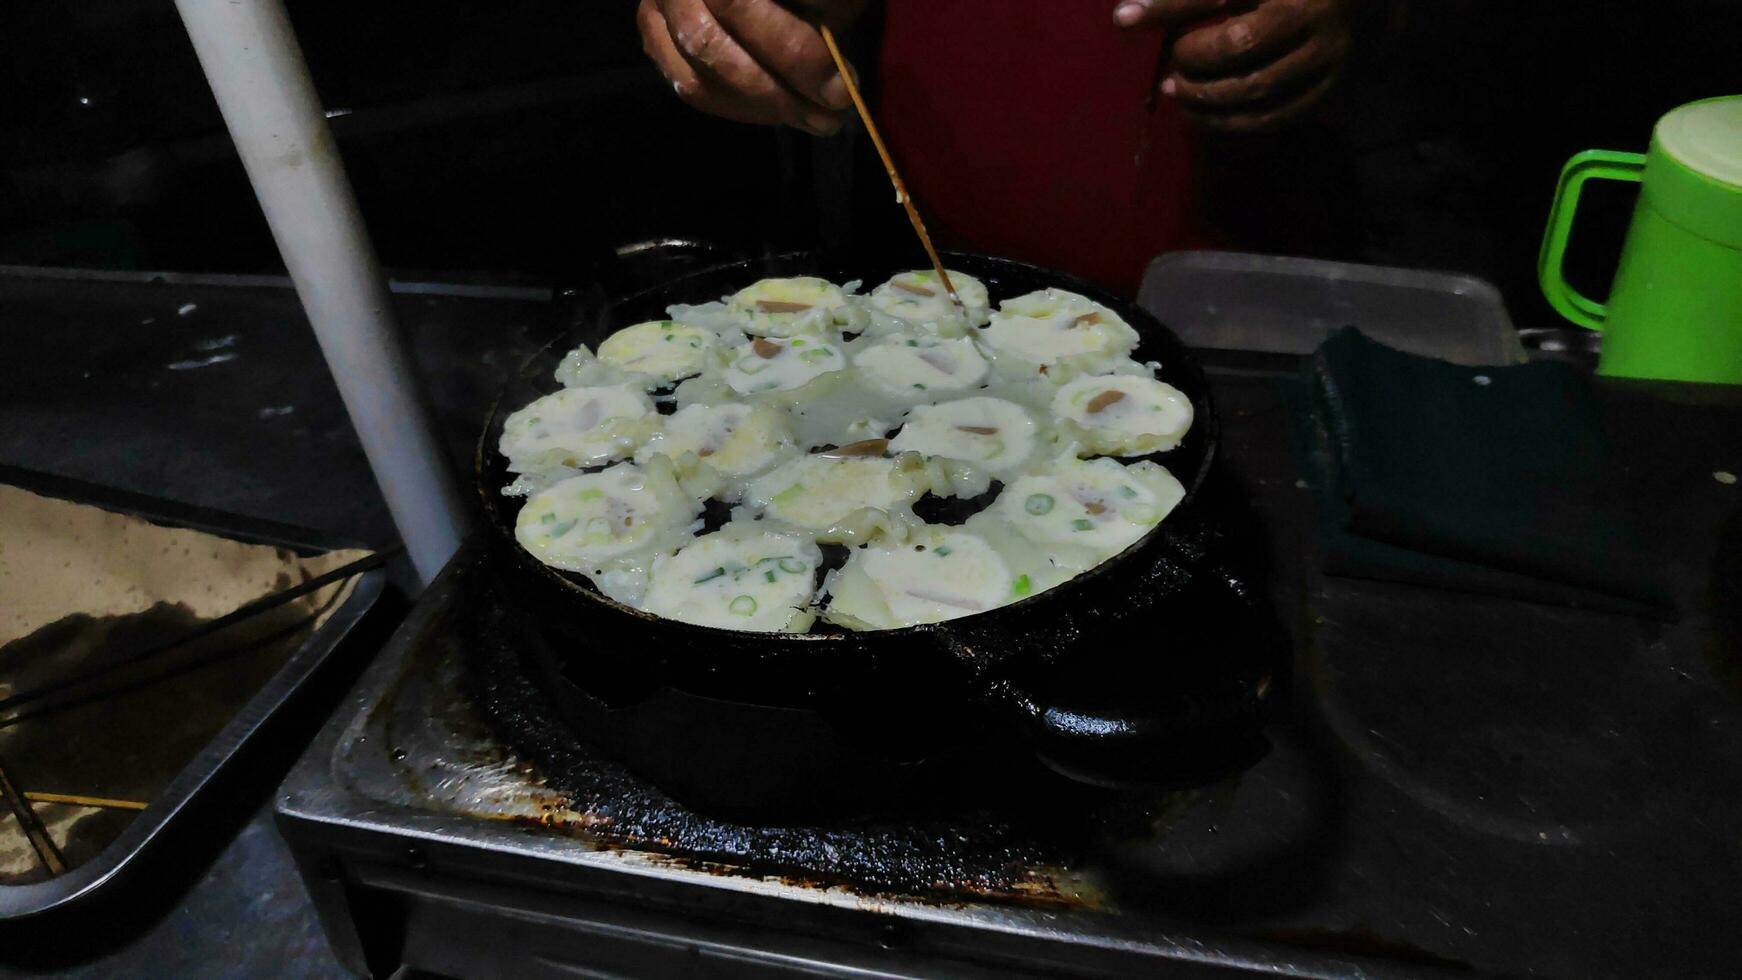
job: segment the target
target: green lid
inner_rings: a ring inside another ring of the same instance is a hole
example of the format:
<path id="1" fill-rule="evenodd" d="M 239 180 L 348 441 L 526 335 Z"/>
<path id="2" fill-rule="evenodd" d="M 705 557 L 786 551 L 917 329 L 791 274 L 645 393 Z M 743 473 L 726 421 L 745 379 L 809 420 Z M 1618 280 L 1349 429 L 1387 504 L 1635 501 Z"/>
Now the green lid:
<path id="1" fill-rule="evenodd" d="M 1701 236 L 1734 247 L 1742 248 L 1742 96 L 1728 96 L 1691 103 L 1670 111 L 1657 123 L 1647 159 L 1643 192 L 1648 203 L 1669 220 Z"/>

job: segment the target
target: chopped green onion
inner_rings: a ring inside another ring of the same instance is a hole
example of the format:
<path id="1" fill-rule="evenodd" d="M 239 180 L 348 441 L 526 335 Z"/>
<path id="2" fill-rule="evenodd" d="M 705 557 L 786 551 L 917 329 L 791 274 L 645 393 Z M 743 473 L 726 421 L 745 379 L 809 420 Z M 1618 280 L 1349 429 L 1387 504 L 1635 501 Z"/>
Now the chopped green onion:
<path id="1" fill-rule="evenodd" d="M 666 342 L 670 342 L 674 340 L 674 335 L 670 333 L 665 333 L 662 339 Z"/>
<path id="2" fill-rule="evenodd" d="M 945 557 L 952 553 L 953 549 L 947 546 L 940 546 L 934 550 L 934 554 L 940 557 Z"/>
<path id="3" fill-rule="evenodd" d="M 692 584 L 699 585 L 716 578 L 726 575 L 726 569 L 722 566 L 716 568 L 702 577 L 695 579 Z"/>
<path id="4" fill-rule="evenodd" d="M 739 616 L 749 616 L 754 614 L 758 604 L 752 596 L 746 595 L 740 595 L 733 599 L 729 605 L 729 611 Z"/>
<path id="5" fill-rule="evenodd" d="M 781 558 L 779 561 L 779 566 L 782 571 L 795 574 L 805 571 L 807 567 L 807 563 L 801 560 L 790 558 Z"/>
<path id="6" fill-rule="evenodd" d="M 919 345 L 917 340 L 910 339 L 906 341 L 906 346 L 913 347 L 917 348 Z"/>
<path id="7" fill-rule="evenodd" d="M 1032 586 L 1030 578 L 1026 573 L 1017 577 L 1013 582 L 1012 593 L 1014 597 L 1022 597 L 1028 595 L 1032 590 Z"/>
<path id="8" fill-rule="evenodd" d="M 791 340 L 789 346 L 796 348 L 799 347 L 805 346 L 805 340 L 801 338 L 796 338 Z"/>
<path id="9" fill-rule="evenodd" d="M 1128 507 L 1121 511 L 1121 516 L 1126 520 L 1132 523 L 1142 525 L 1152 525 L 1159 522 L 1163 516 L 1160 510 L 1152 506 L 1138 504 Z"/>
<path id="10" fill-rule="evenodd" d="M 539 424 L 543 421 L 541 416 L 533 416 L 528 419 L 529 424 L 535 426 Z"/>
<path id="11" fill-rule="evenodd" d="M 912 388 L 920 390 L 925 390 L 927 386 L 922 383 L 913 383 Z"/>
<path id="12" fill-rule="evenodd" d="M 556 514 L 553 512 L 547 512 L 538 519 L 541 524 L 548 524 L 554 522 L 556 519 Z"/>
<path id="13" fill-rule="evenodd" d="M 776 582 L 777 578 L 777 572 L 773 568 L 765 572 L 764 576 L 766 581 L 770 583 Z"/>
<path id="14" fill-rule="evenodd" d="M 1094 521 L 1084 518 L 1080 518 L 1072 521 L 1072 526 L 1075 531 L 1087 531 L 1092 529 Z"/>
<path id="15" fill-rule="evenodd" d="M 1026 512 L 1032 515 L 1043 515 L 1049 513 L 1055 505 L 1055 498 L 1047 494 L 1032 494 L 1026 500 L 1024 505 Z"/>

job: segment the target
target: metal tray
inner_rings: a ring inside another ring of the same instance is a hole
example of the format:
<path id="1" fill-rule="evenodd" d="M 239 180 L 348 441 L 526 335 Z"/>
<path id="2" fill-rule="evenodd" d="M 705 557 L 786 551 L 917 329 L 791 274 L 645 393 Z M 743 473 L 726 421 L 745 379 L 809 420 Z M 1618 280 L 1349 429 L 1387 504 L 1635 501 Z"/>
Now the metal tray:
<path id="1" fill-rule="evenodd" d="M 89 904 L 123 884 L 140 857 L 214 784 L 220 774 L 319 671 L 353 627 L 381 595 L 386 574 L 379 568 L 360 573 L 350 594 L 320 627 L 309 634 L 283 664 L 133 819 L 124 831 L 93 858 L 49 880 L 0 888 L 0 922 L 19 920 Z M 249 543 L 282 547 L 304 556 L 366 546 L 303 529 L 154 498 L 38 472 L 0 465 L 0 482 L 36 493 L 134 516 L 162 525 L 186 528 Z"/>

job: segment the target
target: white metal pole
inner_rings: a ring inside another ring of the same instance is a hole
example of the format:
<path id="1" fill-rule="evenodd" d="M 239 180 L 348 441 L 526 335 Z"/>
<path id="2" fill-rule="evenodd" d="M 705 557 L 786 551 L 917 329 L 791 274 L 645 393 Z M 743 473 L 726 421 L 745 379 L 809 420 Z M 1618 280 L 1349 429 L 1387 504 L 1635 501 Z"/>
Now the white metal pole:
<path id="1" fill-rule="evenodd" d="M 420 577 L 429 582 L 457 547 L 465 514 L 430 425 L 416 396 L 408 359 L 397 338 L 385 282 L 304 61 L 281 0 L 175 0 L 182 19 L 395 522 Z"/>

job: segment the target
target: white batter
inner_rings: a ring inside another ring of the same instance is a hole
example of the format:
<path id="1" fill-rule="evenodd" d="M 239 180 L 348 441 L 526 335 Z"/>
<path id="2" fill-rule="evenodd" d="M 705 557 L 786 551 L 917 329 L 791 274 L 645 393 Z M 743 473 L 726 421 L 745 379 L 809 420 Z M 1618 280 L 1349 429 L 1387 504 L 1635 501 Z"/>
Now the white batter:
<path id="1" fill-rule="evenodd" d="M 781 339 L 758 337 L 732 350 L 730 365 L 723 372 L 724 379 L 734 392 L 744 395 L 796 389 L 825 374 L 846 369 L 847 361 L 842 349 L 836 344 L 812 336 Z"/>
<path id="2" fill-rule="evenodd" d="M 559 468 L 580 469 L 628 457 L 650 433 L 654 404 L 642 390 L 632 385 L 567 388 L 542 397 L 508 417 L 498 448 L 508 459 L 511 471 L 524 473 Z"/>
<path id="3" fill-rule="evenodd" d="M 805 631 L 814 618 L 810 606 L 822 557 L 820 550 L 806 534 L 767 530 L 755 525 L 729 525 L 719 531 L 699 537 L 672 555 L 654 559 L 644 609 L 670 619 L 706 626 L 751 631 Z"/>
<path id="4" fill-rule="evenodd" d="M 915 325 L 929 325 L 953 317 L 963 317 L 973 324 L 984 322 L 989 304 L 987 288 L 979 280 L 955 270 L 948 270 L 949 279 L 963 305 L 958 307 L 952 302 L 944 285 L 933 270 L 927 269 L 897 274 L 871 292 L 867 300 L 872 308 L 891 317 Z"/>
<path id="5" fill-rule="evenodd" d="M 843 289 L 823 279 L 812 277 L 764 279 L 741 290 L 730 298 L 727 306 L 742 319 L 743 329 L 750 334 L 773 337 L 787 337 L 822 331 L 834 324 L 836 315 L 846 311 L 847 299 Z"/>
<path id="6" fill-rule="evenodd" d="M 1004 301 L 980 337 L 993 350 L 1043 367 L 1070 361 L 1086 370 L 1107 369 L 1114 361 L 1131 353 L 1138 340 L 1136 332 L 1112 311 L 1078 294 L 1053 288 Z"/>
<path id="7" fill-rule="evenodd" d="M 672 319 L 640 323 L 617 331 L 600 344 L 597 351 L 598 359 L 624 371 L 648 377 L 650 387 L 661 387 L 702 372 L 715 345 L 716 334 Z"/>
<path id="8" fill-rule="evenodd" d="M 1079 294 L 1053 288 L 1006 299 L 991 317 L 985 284 L 963 274 L 954 278 L 968 315 L 952 305 L 932 271 L 897 274 L 865 297 L 820 279 L 801 277 L 756 282 L 723 301 L 670 308 L 671 319 L 634 324 L 565 357 L 556 377 L 564 386 L 510 416 L 499 447 L 518 476 L 509 493 L 531 493 L 517 519 L 516 537 L 541 562 L 588 576 L 610 598 L 665 617 L 709 627 L 768 632 L 808 630 L 817 615 L 853 629 L 885 629 L 968 616 L 1045 592 L 1117 555 L 1161 523 L 1185 493 L 1167 469 L 1141 456 L 1175 449 L 1194 421 L 1191 401 L 1132 358 L 1138 335 L 1115 312 Z M 925 495 L 973 500 L 1001 485 L 994 500 L 959 526 L 925 524 L 913 510 Z M 710 499 L 735 505 L 727 526 L 700 537 L 702 506 Z M 850 546 L 846 564 L 822 576 L 822 543 Z"/>
<path id="9" fill-rule="evenodd" d="M 1070 425 L 1083 442 L 1086 452 L 1122 456 L 1139 456 L 1175 448 L 1190 427 L 1194 415 L 1190 400 L 1177 388 L 1145 375 L 1082 376 L 1062 386 L 1053 400 L 1052 413 Z"/>
<path id="10" fill-rule="evenodd" d="M 896 452 L 913 451 L 928 457 L 945 457 L 975 464 L 994 474 L 1008 473 L 1024 464 L 1035 452 L 1038 425 L 1022 407 L 1012 402 L 990 397 L 974 397 L 939 404 L 916 407 L 889 447 Z"/>

